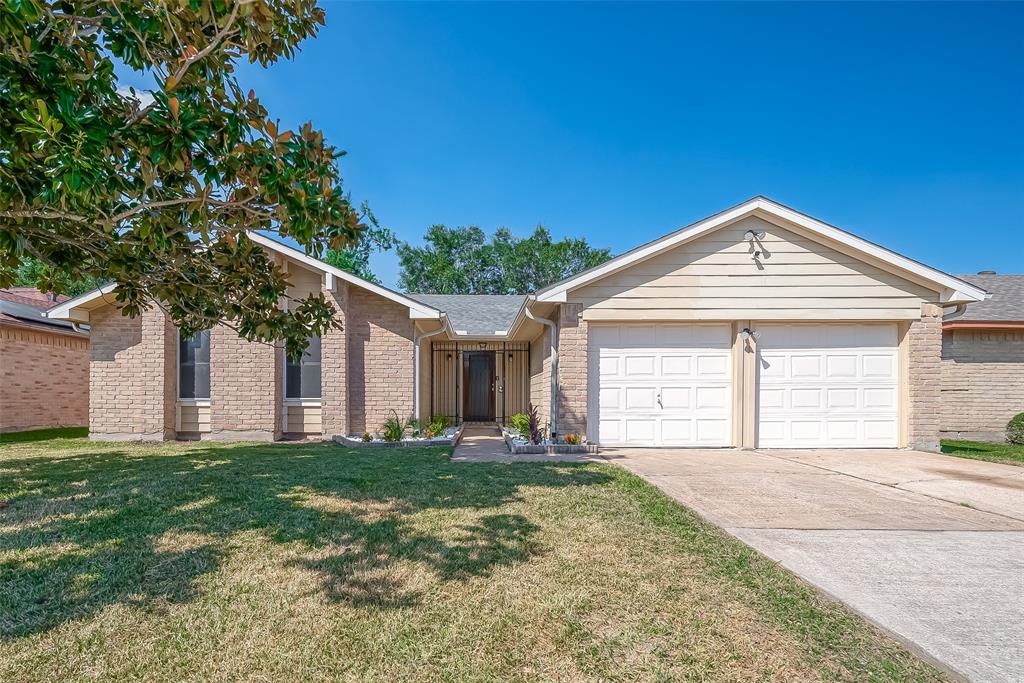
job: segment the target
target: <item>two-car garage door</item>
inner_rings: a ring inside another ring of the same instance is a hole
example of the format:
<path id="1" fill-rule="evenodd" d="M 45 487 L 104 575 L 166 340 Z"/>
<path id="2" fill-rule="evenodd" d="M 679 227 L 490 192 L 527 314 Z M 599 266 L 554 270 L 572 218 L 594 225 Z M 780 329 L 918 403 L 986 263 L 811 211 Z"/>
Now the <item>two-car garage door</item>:
<path id="1" fill-rule="evenodd" d="M 645 324 L 641 325 L 592 325 L 589 334 L 589 397 L 588 422 L 593 428 L 589 437 L 607 446 L 672 446 L 711 447 L 732 445 L 733 395 L 732 324 Z M 817 447 L 896 447 L 898 439 L 898 338 L 895 324 L 757 324 L 757 446 L 766 448 Z"/>

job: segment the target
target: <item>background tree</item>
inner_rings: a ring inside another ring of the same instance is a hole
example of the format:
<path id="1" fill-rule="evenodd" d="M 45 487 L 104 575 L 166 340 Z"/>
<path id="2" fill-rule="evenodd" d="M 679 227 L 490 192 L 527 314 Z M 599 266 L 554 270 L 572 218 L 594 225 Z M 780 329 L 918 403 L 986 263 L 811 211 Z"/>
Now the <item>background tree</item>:
<path id="1" fill-rule="evenodd" d="M 354 247 L 368 222 L 367 213 L 343 194 L 337 151 L 310 123 L 288 130 L 270 116 L 252 90 L 244 92 L 233 72 L 239 59 L 264 66 L 294 55 L 301 41 L 316 35 L 325 15 L 314 0 L 191 0 L 185 3 L 156 0 L 6 0 L 0 4 L 0 286 L 10 286 L 23 259 L 30 256 L 45 265 L 37 285 L 40 289 L 61 292 L 65 283 L 90 277 L 115 282 L 124 313 L 135 317 L 148 302 L 161 302 L 185 334 L 225 321 L 249 339 L 284 339 L 291 354 L 301 351 L 309 334 L 323 332 L 331 323 L 330 309 L 319 293 L 294 303 L 285 312 L 276 304 L 286 289 L 286 276 L 245 232 L 254 228 L 294 239 L 312 255 Z M 155 83 L 145 94 L 119 87 L 115 63 Z"/>
<path id="2" fill-rule="evenodd" d="M 527 294 L 611 259 L 610 250 L 590 247 L 585 239 L 568 238 L 555 242 L 546 228 L 538 226 L 528 238 L 518 238 L 505 228 L 498 229 L 489 241 L 483 231 L 476 226 L 452 228 L 436 224 L 427 231 L 424 247 L 417 247 L 404 242 L 398 248 L 401 269 L 399 285 L 404 291 L 437 294 Z"/>
<path id="3" fill-rule="evenodd" d="M 90 275 L 86 275 L 79 279 L 72 279 L 61 273 L 51 273 L 49 267 L 37 259 L 31 257 L 23 260 L 16 271 L 13 285 L 20 287 L 37 287 L 38 283 L 56 278 L 59 282 L 59 292 L 72 297 L 88 292 L 100 286 L 102 282 Z M 46 291 L 57 291 L 55 290 L 42 290 Z"/>
<path id="4" fill-rule="evenodd" d="M 380 284 L 379 280 L 370 268 L 369 260 L 371 255 L 374 251 L 387 251 L 395 247 L 398 241 L 393 231 L 384 227 L 372 227 L 363 232 L 361 239 L 354 247 L 340 250 L 332 249 L 328 250 L 323 260 L 331 265 L 356 275 L 371 282 Z"/>

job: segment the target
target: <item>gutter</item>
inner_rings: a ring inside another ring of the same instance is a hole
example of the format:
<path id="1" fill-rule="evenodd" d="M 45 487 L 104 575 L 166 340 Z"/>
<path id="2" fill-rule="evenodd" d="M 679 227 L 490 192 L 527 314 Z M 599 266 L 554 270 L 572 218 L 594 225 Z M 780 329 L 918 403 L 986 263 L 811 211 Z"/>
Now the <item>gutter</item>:
<path id="1" fill-rule="evenodd" d="M 442 322 L 441 327 L 434 331 L 419 335 L 414 335 L 414 409 L 413 414 L 417 420 L 422 420 L 420 413 L 420 348 L 422 340 L 439 334 L 446 331 L 448 324 L 447 316 L 443 313 L 441 314 Z"/>
<path id="2" fill-rule="evenodd" d="M 528 318 L 545 326 L 549 329 L 551 342 L 550 413 L 550 435 L 553 441 L 557 435 L 557 408 L 558 386 L 558 354 L 557 350 L 558 340 L 558 329 L 554 322 L 548 319 L 535 316 L 529 309 L 529 302 L 538 300 L 536 295 L 529 295 L 524 304 L 523 310 Z"/>

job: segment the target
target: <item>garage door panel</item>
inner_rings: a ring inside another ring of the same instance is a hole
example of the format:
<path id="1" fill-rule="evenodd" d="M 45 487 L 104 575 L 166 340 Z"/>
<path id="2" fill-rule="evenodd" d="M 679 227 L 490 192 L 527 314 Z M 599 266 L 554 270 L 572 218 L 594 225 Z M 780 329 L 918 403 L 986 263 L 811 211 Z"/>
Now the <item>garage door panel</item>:
<path id="1" fill-rule="evenodd" d="M 761 325 L 759 327 L 758 447 L 896 447 L 898 438 L 898 338 L 895 324 L 830 325 L 791 325 Z"/>
<path id="2" fill-rule="evenodd" d="M 591 406 L 591 419 L 598 427 L 598 437 L 603 445 L 662 446 L 728 446 L 731 442 L 731 374 L 732 328 L 727 324 L 686 325 L 658 324 L 652 325 L 589 326 L 589 349 L 592 366 L 600 369 L 591 379 L 592 390 L 598 397 L 598 406 Z"/>

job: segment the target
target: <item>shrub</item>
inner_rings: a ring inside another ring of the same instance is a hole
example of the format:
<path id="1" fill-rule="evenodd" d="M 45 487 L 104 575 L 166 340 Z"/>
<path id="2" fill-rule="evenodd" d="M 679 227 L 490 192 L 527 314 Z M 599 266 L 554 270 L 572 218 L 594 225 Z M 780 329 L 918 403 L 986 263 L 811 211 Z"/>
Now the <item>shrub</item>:
<path id="1" fill-rule="evenodd" d="M 516 413 L 509 417 L 509 425 L 518 432 L 523 435 L 528 435 L 530 428 L 530 416 L 525 413 Z"/>
<path id="2" fill-rule="evenodd" d="M 578 445 L 582 443 L 582 435 L 574 433 L 570 433 L 565 435 L 564 439 L 566 444 L 571 445 Z"/>
<path id="3" fill-rule="evenodd" d="M 435 415 L 431 417 L 429 427 L 430 431 L 437 435 L 441 434 L 446 429 L 451 426 L 451 419 L 445 415 Z"/>
<path id="4" fill-rule="evenodd" d="M 1024 412 L 1014 416 L 1008 423 L 1006 429 L 1006 440 L 1012 444 L 1024 445 Z"/>
<path id="5" fill-rule="evenodd" d="M 544 438 L 539 425 L 539 419 L 537 409 L 531 402 L 528 406 L 528 414 L 529 422 L 528 426 L 530 441 L 533 445 L 539 445 Z"/>
<path id="6" fill-rule="evenodd" d="M 422 434 L 426 428 L 422 421 L 414 417 L 410 417 L 407 422 L 407 426 L 411 432 L 411 436 L 416 437 L 422 436 Z"/>
<path id="7" fill-rule="evenodd" d="M 370 442 L 372 441 L 372 437 L 369 432 L 365 432 L 362 436 L 362 441 L 365 442 Z"/>
<path id="8" fill-rule="evenodd" d="M 396 442 L 401 440 L 405 432 L 405 427 L 395 411 L 392 409 L 392 416 L 387 419 L 382 426 L 381 430 L 384 440 L 390 442 Z"/>

